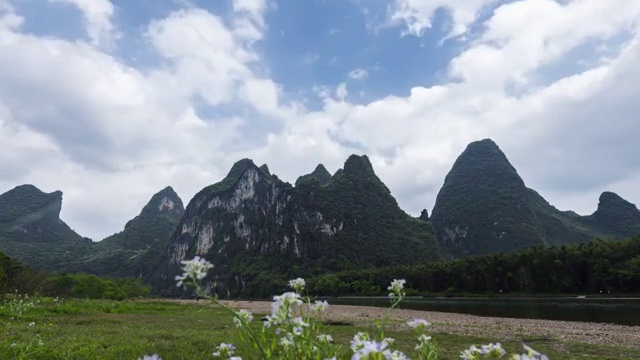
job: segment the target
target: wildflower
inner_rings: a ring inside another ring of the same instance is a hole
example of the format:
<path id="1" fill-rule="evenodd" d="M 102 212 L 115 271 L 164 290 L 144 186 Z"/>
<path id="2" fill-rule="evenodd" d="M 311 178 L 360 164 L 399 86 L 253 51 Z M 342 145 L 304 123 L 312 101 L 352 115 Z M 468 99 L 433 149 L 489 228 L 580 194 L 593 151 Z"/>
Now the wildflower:
<path id="1" fill-rule="evenodd" d="M 393 352 L 386 354 L 386 359 L 393 360 L 408 360 L 409 358 L 403 353 L 397 350 L 394 350 Z"/>
<path id="2" fill-rule="evenodd" d="M 179 282 L 177 282 L 177 287 L 182 286 L 185 280 L 202 280 L 207 274 L 208 270 L 214 266 L 211 263 L 197 256 L 190 260 L 186 261 L 184 260 L 180 262 L 184 265 L 182 268 L 184 273 L 175 277 L 175 280 Z"/>
<path id="3" fill-rule="evenodd" d="M 233 320 L 237 327 L 241 327 L 243 323 L 247 323 L 253 320 L 253 318 L 252 313 L 247 310 L 243 309 L 238 311 L 237 315 L 238 316 L 233 318 Z"/>
<path id="4" fill-rule="evenodd" d="M 398 351 L 392 351 L 388 349 L 389 342 L 387 342 L 388 338 L 378 343 L 379 342 L 374 341 L 370 341 L 366 340 L 361 342 L 359 348 L 356 350 L 354 350 L 354 354 L 351 360 L 377 359 L 381 354 L 386 359 L 392 359 L 403 360 L 407 359 L 406 355 Z"/>
<path id="5" fill-rule="evenodd" d="M 428 345 L 432 338 L 431 337 L 424 334 L 423 334 L 418 337 L 418 343 L 415 348 L 417 350 L 423 349 L 424 348 Z"/>
<path id="6" fill-rule="evenodd" d="M 488 345 L 482 345 L 480 351 L 481 354 L 485 355 L 489 355 L 495 357 L 501 357 L 505 355 L 506 351 L 502 348 L 500 343 L 496 343 L 496 344 L 491 343 Z"/>
<path id="7" fill-rule="evenodd" d="M 288 320 L 291 316 L 292 310 L 300 306 L 302 302 L 300 295 L 293 292 L 286 292 L 279 296 L 274 296 L 274 301 L 272 304 L 272 314 L 266 317 L 263 325 L 268 328 L 272 326 L 276 326 L 283 323 L 288 322 Z"/>
<path id="8" fill-rule="evenodd" d="M 408 321 L 407 324 L 410 327 L 416 329 L 421 329 L 424 327 L 432 325 L 427 321 L 423 319 L 413 319 L 415 320 Z"/>
<path id="9" fill-rule="evenodd" d="M 294 341 L 293 342 L 293 337 L 291 334 L 287 334 L 286 336 L 280 339 L 280 345 L 286 348 L 293 345 Z"/>
<path id="10" fill-rule="evenodd" d="M 296 278 L 298 279 L 290 280 L 288 285 L 298 293 L 302 291 L 305 287 L 306 285 L 305 280 L 301 278 Z"/>
<path id="11" fill-rule="evenodd" d="M 316 302 L 312 305 L 311 306 L 312 311 L 320 312 L 324 312 L 328 310 L 329 305 L 327 301 L 314 301 Z"/>
<path id="12" fill-rule="evenodd" d="M 480 350 L 474 345 L 472 345 L 469 349 L 462 351 L 461 354 L 460 358 L 463 360 L 473 360 L 478 359 L 480 354 Z"/>
<path id="13" fill-rule="evenodd" d="M 329 335 L 321 334 L 317 336 L 318 340 L 323 343 L 329 343 L 333 342 L 333 339 L 331 335 Z"/>
<path id="14" fill-rule="evenodd" d="M 400 299 L 405 296 L 404 288 L 404 284 L 407 282 L 403 279 L 394 279 L 391 284 L 387 289 L 390 291 L 389 296 L 392 299 Z"/>
<path id="15" fill-rule="evenodd" d="M 350 343 L 350 347 L 354 352 L 362 348 L 365 341 L 369 341 L 370 339 L 368 333 L 358 332 L 353 338 Z"/>
<path id="16" fill-rule="evenodd" d="M 512 355 L 512 359 L 517 360 L 549 360 L 549 358 L 545 355 L 539 352 L 524 344 L 522 345 L 527 353 L 528 354 L 516 355 Z"/>
<path id="17" fill-rule="evenodd" d="M 30 327 L 31 327 L 35 326 L 35 322 L 31 322 L 27 325 Z"/>
<path id="18" fill-rule="evenodd" d="M 162 360 L 160 356 L 156 354 L 152 354 L 154 355 L 145 355 L 141 358 L 137 359 L 140 360 Z"/>
<path id="19" fill-rule="evenodd" d="M 13 343 L 9 346 L 14 347 L 18 346 L 17 345 L 16 343 Z"/>
<path id="20" fill-rule="evenodd" d="M 222 343 L 217 347 L 217 351 L 213 353 L 213 357 L 219 357 L 228 358 L 226 357 L 232 358 L 231 356 L 234 352 L 236 348 L 231 344 Z"/>

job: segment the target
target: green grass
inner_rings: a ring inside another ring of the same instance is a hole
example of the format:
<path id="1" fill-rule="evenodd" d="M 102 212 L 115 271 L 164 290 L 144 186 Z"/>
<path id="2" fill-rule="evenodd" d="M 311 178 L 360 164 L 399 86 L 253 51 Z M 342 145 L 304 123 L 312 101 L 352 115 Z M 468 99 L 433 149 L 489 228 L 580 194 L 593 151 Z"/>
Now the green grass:
<path id="1" fill-rule="evenodd" d="M 61 302 L 41 300 L 38 304 L 15 307 L 0 306 L 0 359 L 136 359 L 145 354 L 159 353 L 164 360 L 181 359 L 211 359 L 213 350 L 221 342 L 234 343 L 238 348 L 237 354 L 246 359 L 256 358 L 256 353 L 250 346 L 239 343 L 236 329 L 229 316 L 224 310 L 210 306 L 204 301 L 200 304 L 182 304 L 158 301 L 144 302 L 139 301 L 69 300 Z M 529 345 L 548 354 L 553 359 L 636 359 L 640 357 L 640 352 L 616 348 L 561 342 L 541 338 L 528 340 Z M 440 334 L 432 335 L 441 347 L 440 359 L 458 359 L 460 351 L 474 344 L 488 343 L 499 339 Z M 357 331 L 367 331 L 372 332 L 372 328 L 348 325 L 326 326 L 326 331 L 347 349 L 350 340 Z M 414 345 L 414 335 L 408 331 L 387 331 L 386 335 L 395 338 L 399 349 L 410 352 Z M 504 345 L 508 351 L 521 350 L 520 344 L 507 341 Z M 42 346 L 37 344 L 38 339 L 42 340 Z M 32 298 L 23 303 L 33 303 Z"/>

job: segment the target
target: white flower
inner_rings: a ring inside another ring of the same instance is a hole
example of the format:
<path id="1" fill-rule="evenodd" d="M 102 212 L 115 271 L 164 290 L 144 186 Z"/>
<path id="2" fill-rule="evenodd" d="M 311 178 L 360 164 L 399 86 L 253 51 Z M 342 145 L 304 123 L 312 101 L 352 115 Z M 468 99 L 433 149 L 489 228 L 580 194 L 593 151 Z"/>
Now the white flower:
<path id="1" fill-rule="evenodd" d="M 502 348 L 500 343 L 491 343 L 488 345 L 482 345 L 480 351 L 481 354 L 486 355 L 490 355 L 496 357 L 501 357 L 505 355 L 506 351 Z"/>
<path id="2" fill-rule="evenodd" d="M 466 360 L 473 360 L 478 359 L 480 354 L 480 350 L 474 345 L 473 344 L 470 348 L 461 352 L 461 359 Z"/>
<path id="3" fill-rule="evenodd" d="M 384 354 L 386 355 L 386 359 L 393 360 L 409 360 L 409 358 L 403 353 L 397 350 L 394 350 L 394 351 L 388 354 Z"/>
<path id="4" fill-rule="evenodd" d="M 242 325 L 242 320 L 246 323 L 251 322 L 253 319 L 252 313 L 247 310 L 243 309 L 238 311 L 237 315 L 238 316 L 233 318 L 233 320 L 237 327 L 241 327 Z"/>
<path id="5" fill-rule="evenodd" d="M 333 339 L 331 335 L 329 335 L 321 334 L 317 336 L 317 337 L 319 341 L 325 343 L 329 343 L 333 342 Z"/>
<path id="6" fill-rule="evenodd" d="M 184 272 L 181 276 L 176 276 L 175 279 L 177 281 L 177 286 L 182 286 L 185 280 L 190 279 L 194 281 L 201 280 L 206 277 L 207 273 L 213 266 L 211 263 L 200 257 L 196 256 L 191 260 L 184 260 L 180 262 L 184 265 L 182 268 Z"/>
<path id="7" fill-rule="evenodd" d="M 418 350 L 424 348 L 428 345 L 432 338 L 431 337 L 424 334 L 423 334 L 418 337 L 418 345 L 416 345 L 415 349 Z"/>
<path id="8" fill-rule="evenodd" d="M 423 327 L 430 326 L 431 324 L 427 321 L 423 319 L 413 319 L 415 320 L 408 321 L 407 324 L 410 327 L 416 329 L 414 328 L 418 328 L 419 329 Z"/>
<path id="9" fill-rule="evenodd" d="M 385 359 L 389 359 L 392 353 L 391 351 L 387 349 L 388 343 L 384 340 L 379 343 L 375 341 L 362 341 L 358 349 L 353 352 L 352 360 L 368 359 L 374 358 L 378 358 L 374 355 L 383 355 Z M 397 359 L 403 359 L 401 356 Z M 397 356 L 398 354 L 393 355 Z M 406 357 L 403 358 L 406 359 Z"/>
<path id="10" fill-rule="evenodd" d="M 140 360 L 162 360 L 160 356 L 156 354 L 152 354 L 154 355 L 145 355 L 141 358 L 137 359 Z"/>
<path id="11" fill-rule="evenodd" d="M 31 327 L 35 326 L 35 322 L 31 322 L 27 325 L 30 327 Z"/>
<path id="12" fill-rule="evenodd" d="M 14 347 L 18 346 L 17 345 L 16 343 L 13 343 L 9 346 Z"/>
<path id="13" fill-rule="evenodd" d="M 524 344 L 522 345 L 527 353 L 527 354 L 518 355 L 514 355 L 511 357 L 515 360 L 549 360 L 549 358 L 545 355 L 539 352 Z"/>
<path id="14" fill-rule="evenodd" d="M 358 332 L 353 338 L 350 343 L 350 347 L 354 352 L 362 348 L 365 341 L 369 341 L 370 339 L 368 333 Z"/>
<path id="15" fill-rule="evenodd" d="M 280 345 L 286 348 L 293 345 L 294 341 L 293 342 L 293 337 L 291 334 L 287 334 L 286 336 L 280 339 Z"/>
<path id="16" fill-rule="evenodd" d="M 400 298 L 404 297 L 405 293 L 404 292 L 404 284 L 407 282 L 403 279 L 394 279 L 391 284 L 387 289 L 390 291 L 389 296 L 392 299 Z"/>
<path id="17" fill-rule="evenodd" d="M 314 304 L 312 305 L 311 306 L 312 311 L 323 312 L 327 311 L 329 307 L 329 305 L 327 301 L 320 301 L 316 300 Z"/>
<path id="18" fill-rule="evenodd" d="M 228 357 L 233 358 L 232 356 L 236 348 L 231 344 L 222 343 L 217 347 L 217 351 L 213 353 L 213 357 L 224 357 L 224 358 Z"/>
<path id="19" fill-rule="evenodd" d="M 305 288 L 306 284 L 305 285 L 305 280 L 301 278 L 296 278 L 298 279 L 290 280 L 289 282 L 289 286 L 297 292 L 299 293 L 300 292 Z"/>

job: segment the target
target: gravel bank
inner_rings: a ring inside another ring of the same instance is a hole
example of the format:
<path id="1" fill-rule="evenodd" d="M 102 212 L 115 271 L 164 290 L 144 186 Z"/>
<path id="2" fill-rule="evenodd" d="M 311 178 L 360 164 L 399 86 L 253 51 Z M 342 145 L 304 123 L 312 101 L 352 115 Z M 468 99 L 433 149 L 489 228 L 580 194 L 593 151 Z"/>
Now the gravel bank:
<path id="1" fill-rule="evenodd" d="M 464 314 L 397 309 L 392 311 L 391 318 L 397 320 L 410 320 L 416 318 L 424 318 L 432 323 L 431 332 L 438 333 L 477 336 L 485 338 L 490 338 L 496 341 L 538 339 L 548 339 L 552 341 L 569 341 L 599 345 L 620 346 L 627 348 L 640 349 L 640 326 L 629 326 L 609 324 L 545 320 L 485 317 Z M 386 309 L 373 307 L 340 305 L 330 305 L 326 319 L 334 321 L 344 321 L 359 325 L 370 325 L 375 318 L 382 316 Z M 270 303 L 259 301 L 227 301 L 226 303 L 233 307 L 247 309 L 257 313 L 270 313 Z"/>

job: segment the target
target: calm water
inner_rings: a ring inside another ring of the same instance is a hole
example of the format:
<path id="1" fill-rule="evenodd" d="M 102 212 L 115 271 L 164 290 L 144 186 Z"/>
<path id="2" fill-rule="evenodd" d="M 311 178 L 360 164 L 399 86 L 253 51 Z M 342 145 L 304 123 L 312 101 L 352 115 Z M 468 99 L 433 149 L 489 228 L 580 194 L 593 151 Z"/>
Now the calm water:
<path id="1" fill-rule="evenodd" d="M 442 298 L 427 299 L 417 298 L 408 298 L 402 303 L 401 308 L 419 310 L 462 313 L 483 316 L 521 318 L 610 323 L 640 326 L 640 299 L 584 299 L 572 298 L 550 299 L 476 299 Z M 390 304 L 387 298 L 371 297 L 343 297 L 327 299 L 330 304 L 352 305 L 386 307 Z"/>

